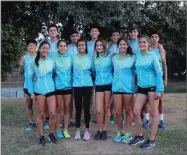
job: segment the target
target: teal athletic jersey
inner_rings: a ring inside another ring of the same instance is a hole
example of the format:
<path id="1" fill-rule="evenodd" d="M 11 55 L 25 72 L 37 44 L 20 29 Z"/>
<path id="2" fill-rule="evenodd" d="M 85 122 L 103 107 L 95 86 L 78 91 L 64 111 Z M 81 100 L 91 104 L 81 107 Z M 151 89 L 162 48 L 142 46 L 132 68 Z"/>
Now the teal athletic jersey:
<path id="1" fill-rule="evenodd" d="M 54 58 L 56 54 L 58 51 L 58 47 L 57 46 L 58 40 L 57 40 L 54 42 L 53 42 L 49 40 L 48 41 L 49 45 L 50 44 L 49 54 L 48 52 L 48 57 L 53 58 Z"/>
<path id="2" fill-rule="evenodd" d="M 54 56 L 55 66 L 55 70 L 56 76 L 54 82 L 55 80 L 55 88 L 58 89 L 64 90 L 71 89 L 72 89 L 72 60 L 71 56 L 67 54 L 67 53 L 63 55 L 58 52 L 57 53 L 55 57 Z"/>
<path id="3" fill-rule="evenodd" d="M 137 40 L 129 40 L 128 42 L 131 47 L 133 52 L 136 56 L 139 55 L 140 51 L 138 38 Z"/>
<path id="4" fill-rule="evenodd" d="M 94 71 L 93 66 L 93 58 L 92 58 L 87 54 L 84 56 L 80 56 L 82 55 L 78 54 L 74 57 L 73 64 L 73 87 L 80 87 L 89 86 L 93 86 L 93 80 L 92 82 L 91 72 L 93 72 Z"/>
<path id="5" fill-rule="evenodd" d="M 110 55 L 114 53 L 116 54 L 119 53 L 119 48 L 117 47 L 117 43 L 113 43 L 109 46 L 108 51 Z"/>
<path id="6" fill-rule="evenodd" d="M 94 55 L 94 50 L 95 42 L 93 41 L 89 41 L 88 40 L 87 45 L 88 54 L 92 59 Z"/>
<path id="7" fill-rule="evenodd" d="M 151 52 L 149 52 L 144 55 L 141 53 L 140 52 L 140 56 L 137 57 L 135 67 L 136 67 L 137 81 L 138 86 L 142 88 L 146 88 L 156 86 L 156 92 L 159 93 L 163 92 L 164 90 L 162 75 L 162 72 L 161 67 L 159 63 L 158 59 L 155 53 Z"/>
<path id="8" fill-rule="evenodd" d="M 108 53 L 108 56 L 105 56 L 104 53 L 100 53 L 98 57 L 96 58 L 94 58 L 94 69 L 96 78 L 95 79 L 95 85 L 101 86 L 105 85 L 112 84 L 112 59 L 110 55 Z"/>
<path id="9" fill-rule="evenodd" d="M 72 58 L 72 60 L 77 53 L 78 55 L 78 49 L 76 45 L 70 44 L 67 46 L 67 54 L 71 56 Z"/>
<path id="10" fill-rule="evenodd" d="M 23 60 L 24 58 L 24 67 L 23 65 L 24 71 L 24 79 L 25 77 L 24 84 L 24 88 L 27 89 L 28 89 L 27 81 L 29 76 L 29 65 L 35 61 L 36 56 L 31 56 L 29 53 L 28 51 L 28 53 L 24 55 Z"/>
<path id="11" fill-rule="evenodd" d="M 162 62 L 161 55 L 159 48 L 156 48 L 156 49 L 149 47 L 151 48 L 149 48 L 151 52 L 155 53 L 159 61 L 159 63 L 161 67 L 162 72 L 163 74 L 163 66 Z"/>
<path id="12" fill-rule="evenodd" d="M 112 59 L 114 72 L 113 74 L 112 91 L 113 92 L 121 92 L 134 94 L 135 92 L 135 79 L 134 75 L 135 63 L 136 59 L 135 55 L 132 55 L 132 56 L 128 54 L 122 59 L 120 59 L 120 54 L 115 54 Z"/>
<path id="13" fill-rule="evenodd" d="M 29 74 L 28 87 L 28 91 L 31 95 L 35 93 L 34 92 L 44 95 L 46 95 L 48 93 L 55 91 L 55 87 L 54 82 L 52 76 L 54 72 L 55 66 L 54 60 L 48 57 L 47 56 L 45 60 L 40 59 L 39 62 L 39 67 L 36 66 L 35 62 L 31 63 L 29 67 Z M 33 88 L 33 80 L 32 78 L 34 74 L 36 78 L 37 79 Z"/>

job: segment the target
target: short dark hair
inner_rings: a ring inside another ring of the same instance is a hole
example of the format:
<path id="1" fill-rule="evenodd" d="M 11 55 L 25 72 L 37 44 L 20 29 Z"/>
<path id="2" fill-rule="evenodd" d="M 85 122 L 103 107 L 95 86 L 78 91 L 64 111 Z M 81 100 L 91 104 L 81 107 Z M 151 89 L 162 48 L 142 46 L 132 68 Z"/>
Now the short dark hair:
<path id="1" fill-rule="evenodd" d="M 99 30 L 100 30 L 100 26 L 99 25 L 95 23 L 96 24 L 92 24 L 90 27 L 90 31 L 95 28 Z"/>
<path id="2" fill-rule="evenodd" d="M 113 30 L 111 34 L 115 33 L 119 33 L 120 35 L 120 31 L 118 30 Z"/>
<path id="3" fill-rule="evenodd" d="M 57 28 L 56 24 L 52 24 L 48 26 L 47 30 L 49 33 L 49 30 L 51 27 L 55 27 L 58 32 L 58 26 Z"/>
<path id="4" fill-rule="evenodd" d="M 74 30 L 73 29 L 70 33 L 70 36 L 74 34 L 79 34 L 78 31 Z"/>
<path id="5" fill-rule="evenodd" d="M 33 39 L 29 40 L 28 40 L 26 44 L 27 46 L 31 43 L 35 44 L 37 47 L 37 41 Z"/>
<path id="6" fill-rule="evenodd" d="M 133 25 L 128 28 L 128 32 L 132 32 L 133 30 L 137 30 L 139 33 L 139 29 L 137 25 Z"/>
<path id="7" fill-rule="evenodd" d="M 160 35 L 158 31 L 151 31 L 150 34 L 151 37 L 153 34 L 157 34 L 159 37 Z"/>

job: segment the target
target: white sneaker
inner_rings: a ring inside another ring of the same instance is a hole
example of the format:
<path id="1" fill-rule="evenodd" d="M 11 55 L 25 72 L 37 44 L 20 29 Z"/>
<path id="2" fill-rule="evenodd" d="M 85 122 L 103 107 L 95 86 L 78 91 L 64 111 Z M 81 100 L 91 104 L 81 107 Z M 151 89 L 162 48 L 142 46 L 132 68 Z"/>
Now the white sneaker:
<path id="1" fill-rule="evenodd" d="M 89 131 L 90 130 L 85 130 L 83 140 L 87 141 L 88 140 L 90 139 L 91 135 Z"/>
<path id="2" fill-rule="evenodd" d="M 77 129 L 77 131 L 76 131 L 74 139 L 76 140 L 80 140 L 81 139 L 80 130 L 81 129 Z"/>

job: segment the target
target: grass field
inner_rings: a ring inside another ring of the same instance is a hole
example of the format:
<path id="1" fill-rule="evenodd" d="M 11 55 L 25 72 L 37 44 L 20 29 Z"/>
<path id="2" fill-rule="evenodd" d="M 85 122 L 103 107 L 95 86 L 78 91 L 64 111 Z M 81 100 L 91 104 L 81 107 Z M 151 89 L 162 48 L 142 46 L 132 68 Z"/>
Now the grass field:
<path id="1" fill-rule="evenodd" d="M 177 154 L 175 155 L 187 154 L 187 146 L 186 117 L 186 93 L 178 93 L 176 94 L 166 94 L 164 98 L 165 104 L 165 121 L 167 125 L 167 130 L 163 130 L 159 129 L 157 137 L 156 145 L 154 148 L 147 150 L 143 150 L 137 147 L 139 146 L 132 147 L 134 146 L 125 145 L 121 143 L 114 143 L 111 139 L 114 135 L 116 131 L 116 125 L 110 125 L 109 132 L 108 130 L 109 138 L 107 141 L 99 141 L 97 142 L 93 140 L 93 136 L 96 132 L 96 124 L 92 122 L 90 129 L 91 129 L 92 137 L 90 141 L 76 141 L 72 139 L 66 140 L 59 140 L 57 145 L 52 145 L 48 143 L 45 147 L 38 146 L 38 139 L 36 136 L 36 128 L 30 132 L 25 132 L 25 127 L 27 123 L 25 105 L 24 99 L 6 99 L 2 100 L 1 109 L 1 119 L 2 117 L 1 126 L 1 146 L 2 150 L 1 151 L 2 155 L 48 155 L 55 154 L 53 155 L 70 154 L 126 154 L 130 155 L 139 154 Z M 73 135 L 75 131 L 75 127 L 71 127 L 69 130 L 71 135 Z M 150 128 L 145 131 L 145 136 L 147 139 L 150 132 Z M 94 108 L 93 120 L 95 118 L 95 106 Z M 133 127 L 133 136 L 135 133 L 135 127 Z M 45 133 L 47 134 L 47 130 Z M 36 106 L 33 107 L 36 108 Z M 83 128 L 82 131 L 83 134 Z"/>

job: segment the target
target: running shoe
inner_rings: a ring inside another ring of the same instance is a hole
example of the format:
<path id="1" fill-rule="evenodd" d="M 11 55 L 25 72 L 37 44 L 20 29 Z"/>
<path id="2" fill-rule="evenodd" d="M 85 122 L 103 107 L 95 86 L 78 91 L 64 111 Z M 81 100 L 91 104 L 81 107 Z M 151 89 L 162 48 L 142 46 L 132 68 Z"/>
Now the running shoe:
<path id="1" fill-rule="evenodd" d="M 39 144 L 43 146 L 45 146 L 46 140 L 45 142 L 45 137 L 43 136 L 41 136 L 39 140 Z"/>
<path id="2" fill-rule="evenodd" d="M 140 143 L 144 142 L 144 138 L 145 137 L 141 136 L 136 135 L 129 143 L 131 145 L 136 145 Z"/>
<path id="3" fill-rule="evenodd" d="M 108 139 L 107 132 L 108 131 L 103 131 L 101 134 L 101 138 L 99 139 L 103 140 L 107 140 Z"/>
<path id="4" fill-rule="evenodd" d="M 56 144 L 57 143 L 57 139 L 53 133 L 49 133 L 48 138 L 48 139 L 52 144 Z"/>
<path id="5" fill-rule="evenodd" d="M 71 118 L 68 122 L 68 127 L 73 127 L 74 125 L 73 120 Z"/>
<path id="6" fill-rule="evenodd" d="M 166 126 L 163 120 L 160 120 L 159 123 L 159 128 L 166 129 Z"/>
<path id="7" fill-rule="evenodd" d="M 122 143 L 129 144 L 129 143 L 132 138 L 131 133 L 126 132 L 124 138 L 122 139 Z"/>
<path id="8" fill-rule="evenodd" d="M 97 141 L 101 139 L 101 133 L 103 132 L 97 131 L 96 135 L 94 137 L 95 140 Z"/>
<path id="9" fill-rule="evenodd" d="M 80 140 L 81 138 L 80 134 L 80 130 L 78 128 L 77 131 L 76 131 L 74 139 L 76 140 Z"/>
<path id="10" fill-rule="evenodd" d="M 90 139 L 91 135 L 89 131 L 90 130 L 85 130 L 83 140 L 86 141 Z"/>
<path id="11" fill-rule="evenodd" d="M 110 124 L 114 124 L 115 123 L 114 116 L 113 114 L 110 118 Z"/>
<path id="12" fill-rule="evenodd" d="M 33 129 L 34 125 L 33 121 L 32 123 L 29 123 L 26 129 L 26 131 L 31 131 Z"/>
<path id="13" fill-rule="evenodd" d="M 147 149 L 151 148 L 151 147 L 155 146 L 155 141 L 148 139 L 146 142 L 140 145 L 140 148 Z"/>
<path id="14" fill-rule="evenodd" d="M 60 139 L 64 138 L 63 132 L 61 130 L 57 130 L 56 133 L 57 138 Z"/>
<path id="15" fill-rule="evenodd" d="M 113 141 L 115 142 L 119 142 L 124 138 L 124 134 L 120 131 L 119 130 L 114 138 L 113 136 Z"/>
<path id="16" fill-rule="evenodd" d="M 65 138 L 67 139 L 71 137 L 70 134 L 69 134 L 67 129 L 65 129 L 63 133 Z"/>
<path id="17" fill-rule="evenodd" d="M 149 127 L 149 122 L 150 122 L 147 118 L 143 123 L 142 127 L 146 129 Z"/>
<path id="18" fill-rule="evenodd" d="M 49 129 L 49 125 L 48 121 L 45 121 L 44 128 L 45 129 L 47 129 L 45 130 Z"/>

